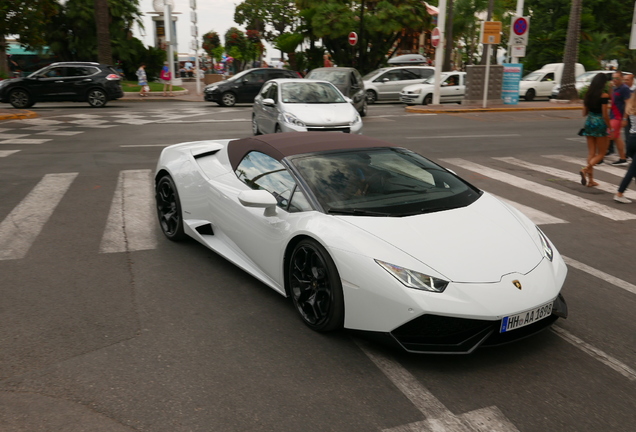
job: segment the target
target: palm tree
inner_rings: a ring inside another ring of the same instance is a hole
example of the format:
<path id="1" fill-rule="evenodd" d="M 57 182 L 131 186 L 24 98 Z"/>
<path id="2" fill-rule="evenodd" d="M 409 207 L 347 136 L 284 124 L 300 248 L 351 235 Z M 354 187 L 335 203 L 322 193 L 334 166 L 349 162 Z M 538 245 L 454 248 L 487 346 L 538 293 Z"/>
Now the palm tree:
<path id="1" fill-rule="evenodd" d="M 98 59 L 99 63 L 108 64 L 112 64 L 112 58 L 111 41 L 109 27 L 109 21 L 110 21 L 108 0 L 95 0 L 95 19 L 97 31 L 97 43 Z"/>
<path id="2" fill-rule="evenodd" d="M 564 66 L 560 91 L 558 97 L 559 99 L 574 100 L 578 99 L 578 93 L 575 87 L 575 64 L 578 59 L 578 48 L 580 36 L 581 20 L 582 0 L 572 0 L 571 12 L 569 18 L 567 36 L 563 60 Z"/>

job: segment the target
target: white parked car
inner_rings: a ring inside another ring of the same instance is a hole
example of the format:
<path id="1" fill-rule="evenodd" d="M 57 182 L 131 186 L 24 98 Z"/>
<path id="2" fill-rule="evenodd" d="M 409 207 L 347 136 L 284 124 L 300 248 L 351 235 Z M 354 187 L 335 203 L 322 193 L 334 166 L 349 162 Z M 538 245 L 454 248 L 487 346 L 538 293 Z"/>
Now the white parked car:
<path id="1" fill-rule="evenodd" d="M 434 68 L 427 66 L 405 66 L 399 67 L 382 68 L 369 73 L 363 77 L 364 84 L 366 91 L 367 101 L 370 105 L 378 101 L 399 100 L 402 89 L 409 85 L 420 83 L 424 81 L 434 74 Z"/>
<path id="2" fill-rule="evenodd" d="M 575 87 L 578 93 L 585 87 L 589 86 L 592 80 L 598 73 L 604 73 L 607 77 L 607 81 L 611 83 L 612 76 L 615 71 L 601 70 L 597 70 L 593 71 L 588 71 L 576 77 Z M 557 98 L 560 90 L 561 84 L 556 84 L 553 89 L 551 94 L 551 98 Z"/>
<path id="3" fill-rule="evenodd" d="M 460 102 L 464 99 L 465 93 L 465 84 L 466 72 L 445 72 L 441 74 L 440 99 L 440 103 L 449 102 Z M 400 101 L 408 105 L 427 105 L 432 103 L 434 90 L 435 79 L 433 75 L 423 83 L 408 86 L 404 88 L 400 94 Z"/>
<path id="4" fill-rule="evenodd" d="M 360 134 L 362 130 L 362 121 L 360 115 L 352 104 L 352 100 L 346 97 L 330 82 L 318 80 L 300 79 L 276 79 L 266 83 L 254 100 L 252 119 L 252 126 L 254 135 L 284 132 L 333 131 Z"/>
<path id="5" fill-rule="evenodd" d="M 303 323 L 317 332 L 348 328 L 408 351 L 428 353 L 469 353 L 481 346 L 492 346 L 521 339 L 544 329 L 567 314 L 567 305 L 560 293 L 568 271 L 563 259 L 542 231 L 519 211 L 422 156 L 393 144 L 361 135 L 306 132 L 264 135 L 235 140 L 211 140 L 171 145 L 162 151 L 155 176 L 156 205 L 160 227 L 167 238 L 175 241 L 192 237 L 290 300 Z"/>
<path id="6" fill-rule="evenodd" d="M 520 82 L 519 87 L 519 96 L 524 98 L 527 101 L 531 101 L 537 97 L 550 97 L 552 93 L 554 86 L 561 83 L 562 76 L 564 67 L 564 63 L 552 63 L 545 65 L 540 69 L 524 76 Z M 575 77 L 583 74 L 585 70 L 582 64 L 576 62 L 575 67 Z"/>

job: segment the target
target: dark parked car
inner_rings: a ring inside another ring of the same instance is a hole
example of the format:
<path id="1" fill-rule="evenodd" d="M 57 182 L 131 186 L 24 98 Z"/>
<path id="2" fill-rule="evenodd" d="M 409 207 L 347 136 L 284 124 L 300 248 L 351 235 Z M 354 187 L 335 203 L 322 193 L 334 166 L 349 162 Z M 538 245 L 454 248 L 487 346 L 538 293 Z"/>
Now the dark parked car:
<path id="1" fill-rule="evenodd" d="M 266 82 L 272 79 L 283 78 L 303 78 L 300 74 L 291 70 L 267 68 L 255 68 L 238 73 L 226 80 L 206 86 L 204 90 L 204 100 L 214 102 L 222 106 L 229 107 L 233 106 L 237 103 L 252 103 L 262 87 Z"/>
<path id="2" fill-rule="evenodd" d="M 328 81 L 335 85 L 343 94 L 351 99 L 354 106 L 362 117 L 366 116 L 367 110 L 367 105 L 365 87 L 361 75 L 355 68 L 343 67 L 326 67 L 314 69 L 307 74 L 306 78 L 320 80 Z"/>
<path id="3" fill-rule="evenodd" d="M 98 63 L 84 62 L 60 62 L 52 64 L 33 73 L 26 77 L 0 81 L 0 102 L 9 103 L 16 108 L 27 108 L 33 106 L 36 102 L 57 101 L 86 101 L 91 107 L 104 107 L 109 100 L 113 100 L 123 97 L 123 91 L 121 87 L 121 76 L 110 66 Z"/>

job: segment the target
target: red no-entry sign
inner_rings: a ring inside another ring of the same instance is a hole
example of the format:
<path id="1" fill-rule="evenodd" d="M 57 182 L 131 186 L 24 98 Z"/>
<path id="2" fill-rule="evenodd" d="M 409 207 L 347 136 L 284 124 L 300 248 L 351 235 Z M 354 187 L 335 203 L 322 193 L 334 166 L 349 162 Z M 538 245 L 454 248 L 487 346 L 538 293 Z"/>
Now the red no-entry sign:
<path id="1" fill-rule="evenodd" d="M 350 32 L 348 36 L 348 41 L 351 46 L 355 46 L 356 45 L 358 40 L 358 36 L 357 33 L 353 32 Z"/>
<path id="2" fill-rule="evenodd" d="M 435 27 L 431 33 L 431 43 L 435 49 L 436 48 L 437 48 L 440 42 L 440 32 L 439 28 Z"/>

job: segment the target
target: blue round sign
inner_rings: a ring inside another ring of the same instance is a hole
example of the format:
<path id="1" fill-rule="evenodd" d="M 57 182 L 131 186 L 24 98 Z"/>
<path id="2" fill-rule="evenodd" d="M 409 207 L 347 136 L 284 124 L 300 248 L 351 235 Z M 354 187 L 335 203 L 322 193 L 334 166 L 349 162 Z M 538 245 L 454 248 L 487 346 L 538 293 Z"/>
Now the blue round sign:
<path id="1" fill-rule="evenodd" d="M 513 30 L 516 35 L 520 36 L 526 33 L 526 32 L 528 28 L 528 23 L 526 19 L 522 17 L 518 17 L 515 21 L 513 25 Z"/>

